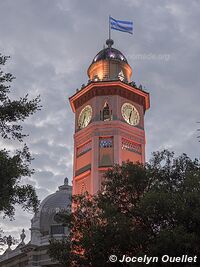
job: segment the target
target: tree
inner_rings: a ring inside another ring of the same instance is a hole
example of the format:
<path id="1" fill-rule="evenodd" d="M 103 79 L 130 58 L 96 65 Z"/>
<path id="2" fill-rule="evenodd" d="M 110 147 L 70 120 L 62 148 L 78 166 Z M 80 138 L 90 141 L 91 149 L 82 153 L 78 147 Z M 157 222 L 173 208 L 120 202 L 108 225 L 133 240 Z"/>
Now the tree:
<path id="1" fill-rule="evenodd" d="M 113 263 L 109 262 L 109 255 L 116 255 L 120 260 L 124 254 L 131 257 L 136 257 L 145 255 L 156 256 L 160 259 L 164 255 L 178 256 L 185 255 L 200 256 L 200 165 L 198 160 L 191 160 L 188 156 L 184 154 L 176 158 L 173 153 L 165 150 L 163 151 L 154 153 L 150 162 L 144 165 L 130 163 L 132 162 L 123 163 L 122 166 L 116 165 L 106 173 L 102 191 L 92 197 L 87 194 L 74 197 L 74 205 L 76 208 L 72 214 L 60 214 L 60 220 L 69 227 L 69 236 L 65 238 L 62 242 L 51 240 L 49 251 L 50 255 L 53 259 L 58 260 L 64 266 L 93 266 L 97 267 L 108 266 L 113 266 Z M 117 262 L 114 266 L 133 266 L 129 263 L 123 262 L 124 263 Z M 143 266 L 142 263 L 134 263 L 134 266 Z M 166 263 L 159 262 L 159 266 L 166 266 Z M 198 266 L 198 263 L 193 263 L 188 266 Z M 168 263 L 167 266 L 173 266 L 173 263 Z M 150 263 L 149 266 L 155 266 Z"/>
<path id="2" fill-rule="evenodd" d="M 23 144 L 23 148 L 11 153 L 11 152 L 5 149 L 0 149 L 0 213 L 11 218 L 14 216 L 15 208 L 15 204 L 21 204 L 23 209 L 36 211 L 39 202 L 34 189 L 31 185 L 21 185 L 20 182 L 21 178 L 25 176 L 29 176 L 34 172 L 30 168 L 31 156 L 27 146 L 23 142 L 25 135 L 23 132 L 22 122 L 31 115 L 40 109 L 39 103 L 40 101 L 39 97 L 28 101 L 28 95 L 17 100 L 12 100 L 10 96 L 10 84 L 15 77 L 10 73 L 5 73 L 2 69 L 9 57 L 0 54 L 0 134 L 3 139 L 14 139 Z"/>

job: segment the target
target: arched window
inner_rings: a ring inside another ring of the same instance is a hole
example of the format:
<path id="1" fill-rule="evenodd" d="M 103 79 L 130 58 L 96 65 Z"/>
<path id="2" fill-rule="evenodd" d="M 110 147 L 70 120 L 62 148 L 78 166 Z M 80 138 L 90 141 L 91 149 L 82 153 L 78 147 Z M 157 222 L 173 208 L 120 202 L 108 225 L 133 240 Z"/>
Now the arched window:
<path id="1" fill-rule="evenodd" d="M 111 120 L 111 114 L 108 103 L 107 102 L 104 104 L 103 113 L 103 121 L 106 121 Z"/>

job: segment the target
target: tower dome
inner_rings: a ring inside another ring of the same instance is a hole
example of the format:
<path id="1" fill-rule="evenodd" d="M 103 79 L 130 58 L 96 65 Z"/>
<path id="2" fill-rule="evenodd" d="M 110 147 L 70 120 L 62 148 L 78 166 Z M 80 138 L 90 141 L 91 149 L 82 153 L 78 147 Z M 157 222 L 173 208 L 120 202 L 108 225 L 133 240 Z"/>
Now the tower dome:
<path id="1" fill-rule="evenodd" d="M 58 228 L 57 223 L 56 216 L 59 212 L 63 212 L 71 209 L 71 187 L 64 183 L 64 185 L 59 186 L 59 190 L 45 198 L 42 202 L 40 206 L 40 231 L 43 236 L 52 234 L 53 230 L 55 233 L 56 229 L 52 229 L 54 228 Z"/>
<path id="2" fill-rule="evenodd" d="M 88 69 L 88 75 L 90 80 L 98 81 L 99 80 L 119 80 L 117 79 L 129 81 L 132 73 L 132 70 L 125 56 L 118 50 L 112 47 L 113 43 L 114 44 L 113 40 L 109 39 L 106 42 L 106 43 L 108 47 L 105 48 L 98 53 L 94 58 L 91 64 Z"/>
<path id="3" fill-rule="evenodd" d="M 111 47 L 106 47 L 108 48 L 105 48 L 98 53 L 93 60 L 92 64 L 93 63 L 94 63 L 101 60 L 110 60 L 123 61 L 127 63 L 128 63 L 126 58 L 125 57 L 120 51 L 116 49 Z"/>
<path id="4" fill-rule="evenodd" d="M 42 201 L 40 205 L 39 210 L 35 215 L 32 220 L 31 227 L 31 244 L 39 244 L 48 243 L 49 237 L 55 235 L 61 235 L 65 234 L 65 228 L 60 223 L 58 219 L 58 213 L 66 211 L 71 211 L 71 203 L 72 187 L 68 183 L 68 178 L 64 178 L 64 184 L 58 187 L 58 190 L 54 193 L 48 196 Z"/>

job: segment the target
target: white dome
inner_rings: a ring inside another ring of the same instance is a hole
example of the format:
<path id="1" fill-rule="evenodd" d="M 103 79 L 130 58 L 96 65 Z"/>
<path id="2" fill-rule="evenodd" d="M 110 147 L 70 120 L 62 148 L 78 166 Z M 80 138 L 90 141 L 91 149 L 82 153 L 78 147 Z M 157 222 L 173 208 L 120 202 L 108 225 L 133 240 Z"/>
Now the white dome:
<path id="1" fill-rule="evenodd" d="M 66 178 L 65 177 L 64 184 L 65 185 L 59 186 L 59 190 L 52 194 L 48 196 L 41 202 L 38 213 L 36 214 L 32 220 L 31 229 L 32 235 L 31 240 L 32 238 L 33 243 L 38 243 L 38 242 L 40 238 L 55 234 L 64 234 L 64 228 L 60 223 L 56 222 L 55 217 L 56 214 L 62 211 L 71 211 L 71 204 L 72 188 L 73 187 L 68 185 L 68 179 Z"/>

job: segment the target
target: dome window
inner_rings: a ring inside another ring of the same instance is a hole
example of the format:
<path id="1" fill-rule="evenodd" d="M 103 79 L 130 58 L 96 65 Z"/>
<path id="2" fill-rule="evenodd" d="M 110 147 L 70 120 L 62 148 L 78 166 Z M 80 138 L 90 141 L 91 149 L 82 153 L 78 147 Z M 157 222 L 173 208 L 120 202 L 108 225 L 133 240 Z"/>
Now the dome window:
<path id="1" fill-rule="evenodd" d="M 51 235 L 61 234 L 65 234 L 64 226 L 59 224 L 57 225 L 51 225 L 50 232 Z"/>

